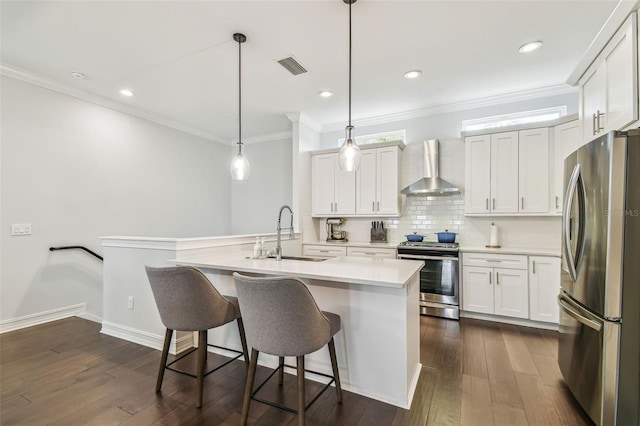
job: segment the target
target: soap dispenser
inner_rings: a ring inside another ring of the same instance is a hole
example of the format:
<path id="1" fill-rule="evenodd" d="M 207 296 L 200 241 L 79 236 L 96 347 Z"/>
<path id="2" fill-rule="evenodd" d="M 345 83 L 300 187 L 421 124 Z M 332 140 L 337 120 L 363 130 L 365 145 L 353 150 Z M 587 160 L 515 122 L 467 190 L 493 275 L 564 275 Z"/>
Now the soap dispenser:
<path id="1" fill-rule="evenodd" d="M 253 247 L 253 258 L 256 259 L 260 258 L 262 249 L 261 248 L 261 242 L 260 237 L 256 237 L 256 241 Z"/>

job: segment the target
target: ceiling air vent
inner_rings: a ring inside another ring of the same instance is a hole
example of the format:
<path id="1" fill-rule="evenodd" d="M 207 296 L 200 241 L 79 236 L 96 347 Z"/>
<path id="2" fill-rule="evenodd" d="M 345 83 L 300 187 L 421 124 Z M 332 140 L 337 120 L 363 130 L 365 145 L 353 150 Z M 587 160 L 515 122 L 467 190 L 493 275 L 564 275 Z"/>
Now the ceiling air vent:
<path id="1" fill-rule="evenodd" d="M 276 61 L 291 73 L 294 75 L 304 74 L 308 71 L 299 63 L 292 57 L 289 57 Z"/>

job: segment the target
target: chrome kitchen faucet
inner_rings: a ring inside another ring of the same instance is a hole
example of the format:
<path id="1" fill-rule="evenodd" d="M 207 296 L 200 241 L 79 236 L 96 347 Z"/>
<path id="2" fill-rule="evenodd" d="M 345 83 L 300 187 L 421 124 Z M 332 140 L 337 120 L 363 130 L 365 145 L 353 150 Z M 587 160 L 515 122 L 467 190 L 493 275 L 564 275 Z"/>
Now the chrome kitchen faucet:
<path id="1" fill-rule="evenodd" d="M 275 250 L 276 252 L 276 260 L 278 261 L 282 260 L 281 235 L 281 219 L 282 213 L 285 208 L 289 210 L 291 222 L 290 223 L 290 227 L 284 229 L 289 229 L 289 239 L 293 239 L 294 237 L 293 217 L 294 217 L 292 210 L 288 205 L 283 205 L 280 209 L 278 216 L 277 229 L 277 242 Z"/>

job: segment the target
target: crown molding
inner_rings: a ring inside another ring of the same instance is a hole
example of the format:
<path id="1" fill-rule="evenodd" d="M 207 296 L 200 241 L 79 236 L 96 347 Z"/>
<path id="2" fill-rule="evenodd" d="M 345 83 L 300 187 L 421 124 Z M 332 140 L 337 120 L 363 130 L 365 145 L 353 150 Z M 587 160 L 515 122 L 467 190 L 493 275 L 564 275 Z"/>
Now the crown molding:
<path id="1" fill-rule="evenodd" d="M 213 133 L 198 129 L 173 120 L 158 114 L 154 114 L 142 109 L 104 97 L 83 89 L 79 89 L 52 79 L 47 78 L 18 68 L 4 63 L 0 63 L 0 74 L 57 92 L 88 102 L 124 113 L 158 124 L 196 136 L 219 143 L 230 145 L 230 141 Z"/>
<path id="2" fill-rule="evenodd" d="M 285 139 L 292 139 L 292 131 L 282 131 L 284 132 L 279 132 L 268 134 L 261 135 L 245 138 L 243 138 L 243 144 L 253 144 L 266 142 L 277 141 Z M 237 144 L 238 140 L 237 138 L 231 141 L 231 145 Z"/>
<path id="3" fill-rule="evenodd" d="M 298 122 L 302 123 L 306 125 L 316 132 L 320 133 L 322 129 L 322 125 L 312 119 L 306 114 L 302 112 L 297 112 L 293 113 L 286 114 L 287 118 L 292 122 Z"/>
<path id="4" fill-rule="evenodd" d="M 360 127 L 387 123 L 412 119 L 478 108 L 499 105 L 507 103 L 577 92 L 578 88 L 564 84 L 511 93 L 446 104 L 386 115 L 367 118 L 356 120 L 356 125 Z M 321 133 L 325 133 L 344 129 L 347 122 L 340 122 L 322 126 Z"/>
<path id="5" fill-rule="evenodd" d="M 626 0 L 620 0 L 604 24 L 585 51 L 574 69 L 567 79 L 567 84 L 573 85 L 577 85 L 579 80 L 584 74 L 602 51 L 610 40 L 633 11 L 640 9 L 640 1 Z"/>

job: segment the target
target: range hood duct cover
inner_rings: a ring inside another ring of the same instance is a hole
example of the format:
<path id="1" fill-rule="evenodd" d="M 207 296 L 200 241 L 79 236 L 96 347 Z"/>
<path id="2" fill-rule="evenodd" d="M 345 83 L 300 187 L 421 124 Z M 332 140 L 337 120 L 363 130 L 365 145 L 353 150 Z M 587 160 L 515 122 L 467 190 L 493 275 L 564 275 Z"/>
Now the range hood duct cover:
<path id="1" fill-rule="evenodd" d="M 407 195 L 420 195 L 443 196 L 459 194 L 459 189 L 455 186 L 444 180 L 439 177 L 439 142 L 437 139 L 429 140 L 423 142 L 424 146 L 424 178 L 421 179 L 402 189 L 401 193 Z"/>

